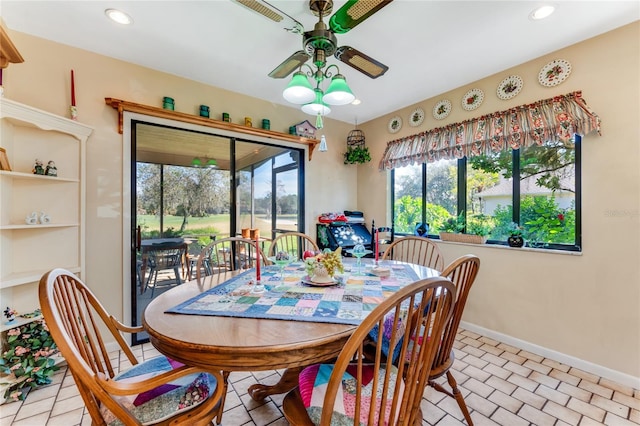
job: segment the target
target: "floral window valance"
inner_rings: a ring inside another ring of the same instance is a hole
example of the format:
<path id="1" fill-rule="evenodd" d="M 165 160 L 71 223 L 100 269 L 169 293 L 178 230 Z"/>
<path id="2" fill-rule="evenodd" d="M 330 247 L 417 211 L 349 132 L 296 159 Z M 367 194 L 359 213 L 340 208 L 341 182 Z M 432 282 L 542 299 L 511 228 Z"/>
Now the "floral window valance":
<path id="1" fill-rule="evenodd" d="M 379 164 L 379 170 L 388 170 L 399 167 L 444 159 L 455 159 L 530 146 L 534 144 L 541 145 L 548 141 L 555 140 L 566 141 L 572 138 L 575 133 L 585 135 L 595 130 L 600 134 L 600 119 L 587 105 L 579 90 L 571 93 L 494 113 L 477 118 L 429 130 L 424 132 L 388 142 L 387 147 Z"/>

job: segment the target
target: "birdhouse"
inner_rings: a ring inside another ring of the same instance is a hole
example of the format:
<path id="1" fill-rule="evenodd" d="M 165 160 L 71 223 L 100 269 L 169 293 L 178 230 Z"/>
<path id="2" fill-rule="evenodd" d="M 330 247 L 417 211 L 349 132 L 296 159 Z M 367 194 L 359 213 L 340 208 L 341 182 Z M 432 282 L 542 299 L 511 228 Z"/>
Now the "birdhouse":
<path id="1" fill-rule="evenodd" d="M 317 129 L 307 120 L 302 122 L 295 125 L 296 133 L 299 136 L 314 139 L 316 134 Z"/>

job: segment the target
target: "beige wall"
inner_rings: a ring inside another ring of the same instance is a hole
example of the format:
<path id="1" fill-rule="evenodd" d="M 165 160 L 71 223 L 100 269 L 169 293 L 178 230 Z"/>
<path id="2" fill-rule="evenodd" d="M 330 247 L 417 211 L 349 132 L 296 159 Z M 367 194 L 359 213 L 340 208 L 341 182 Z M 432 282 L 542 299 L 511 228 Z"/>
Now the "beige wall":
<path id="1" fill-rule="evenodd" d="M 419 131 L 579 89 L 603 122 L 603 136 L 586 136 L 583 145 L 583 252 L 581 256 L 440 243 L 448 262 L 465 253 L 477 253 L 482 259 L 482 267 L 465 312 L 465 321 L 618 373 L 624 378 L 640 379 L 640 213 L 639 133 L 639 23 L 629 26 L 419 103 L 427 114 Z M 11 37 L 27 62 L 9 67 L 4 74 L 5 97 L 65 116 L 69 102 L 69 69 L 75 69 L 79 120 L 96 128 L 87 146 L 87 281 L 114 316 L 123 316 L 122 254 L 123 189 L 122 138 L 116 131 L 116 112 L 104 104 L 104 97 L 114 97 L 150 105 L 159 105 L 163 95 L 175 97 L 177 110 L 196 114 L 198 104 L 210 104 L 213 116 L 227 110 L 237 123 L 241 117 L 270 118 L 273 130 L 286 131 L 289 125 L 309 118 L 295 109 L 283 107 L 12 31 Z M 317 152 L 307 166 L 307 231 L 315 235 L 315 218 L 320 212 L 358 208 L 382 225 L 389 209 L 386 193 L 387 174 L 377 171 L 377 163 L 391 135 L 386 131 L 390 114 L 359 126 L 365 131 L 374 162 L 358 166 L 341 164 L 347 134 L 352 126 L 328 119 L 325 129 L 331 151 L 322 154 Z M 560 86 L 545 89 L 537 83 L 537 73 L 544 64 L 553 59 L 564 58 L 574 66 L 571 76 Z M 495 95 L 495 87 L 509 74 L 518 74 L 525 80 L 523 91 L 511 101 L 500 101 Z M 474 86 L 485 90 L 485 101 L 476 111 L 466 113 L 458 105 L 463 93 Z M 455 105 L 449 118 L 437 123 L 430 115 L 434 103 L 446 97 Z M 415 133 L 415 128 L 405 125 L 395 137 Z M 405 119 L 415 105 L 396 112 Z"/>
<path id="2" fill-rule="evenodd" d="M 219 117 L 223 111 L 228 112 L 236 124 L 246 116 L 253 117 L 254 124 L 263 118 L 270 118 L 272 130 L 286 133 L 290 125 L 312 118 L 297 109 L 285 107 L 84 51 L 21 33 L 9 30 L 10 37 L 26 61 L 21 64 L 11 64 L 3 73 L 4 97 L 69 118 L 70 90 L 70 70 L 74 68 L 79 121 L 95 128 L 87 144 L 87 203 L 86 207 L 87 237 L 86 251 L 87 265 L 85 279 L 109 311 L 119 318 L 124 318 L 126 299 L 122 276 L 127 275 L 123 261 L 123 217 L 127 220 L 128 211 L 122 211 L 126 201 L 123 189 L 123 138 L 117 131 L 117 112 L 105 104 L 104 97 L 112 97 L 148 105 L 161 106 L 162 96 L 170 96 L 175 99 L 177 111 L 197 114 L 200 103 L 210 105 L 212 117 Z M 342 164 L 342 154 L 346 147 L 346 135 L 353 126 L 326 118 L 323 132 L 327 137 L 329 151 L 321 154 L 316 148 L 312 161 L 306 163 L 306 217 L 307 231 L 315 235 L 315 218 L 322 212 L 356 208 L 357 168 Z M 11 292 L 16 307 L 22 311 L 34 309 L 37 305 L 37 293 L 34 286 L 21 286 L 3 292 L 3 297 Z M 342 182 L 354 182 L 346 186 Z"/>
<path id="3" fill-rule="evenodd" d="M 602 137 L 592 133 L 582 140 L 583 254 L 577 256 L 445 243 L 439 243 L 447 261 L 469 252 L 481 256 L 481 271 L 470 295 L 463 320 L 503 334 L 635 377 L 636 388 L 640 383 L 640 102 L 640 23 L 636 23 L 556 52 L 408 107 L 362 125 L 376 163 L 358 167 L 358 208 L 375 217 L 385 217 L 390 208 L 386 197 L 370 197 L 368 188 L 387 186 L 387 174 L 376 169 L 388 141 L 425 130 L 582 89 L 584 99 L 602 120 Z M 553 88 L 542 87 L 537 81 L 538 72 L 549 61 L 561 58 L 572 63 L 572 73 L 566 81 Z M 392 135 L 387 132 L 388 120 L 398 113 L 406 124 L 410 113 L 418 105 L 426 111 L 425 121 L 418 129 L 405 124 L 399 133 Z M 496 97 L 496 88 L 502 79 L 513 74 L 520 75 L 525 82 L 521 93 L 510 101 L 503 101 Z M 477 110 L 468 113 L 460 107 L 460 100 L 466 91 L 477 87 L 485 92 L 485 100 Z M 445 120 L 437 121 L 431 116 L 432 108 L 440 99 L 450 99 L 453 105 L 452 113 Z"/>

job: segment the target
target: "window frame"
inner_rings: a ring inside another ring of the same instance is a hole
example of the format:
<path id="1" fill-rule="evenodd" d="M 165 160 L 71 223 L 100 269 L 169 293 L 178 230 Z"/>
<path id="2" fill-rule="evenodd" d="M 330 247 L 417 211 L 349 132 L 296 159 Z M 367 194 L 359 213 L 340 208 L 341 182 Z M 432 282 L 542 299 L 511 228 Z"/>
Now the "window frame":
<path id="1" fill-rule="evenodd" d="M 582 252 L 581 203 L 582 199 L 581 195 L 582 191 L 581 172 L 582 167 L 581 160 L 581 148 L 582 138 L 579 134 L 575 134 L 573 139 L 575 156 L 574 166 L 575 170 L 575 239 L 574 244 L 546 243 L 541 247 L 527 247 L 531 249 L 541 249 L 577 252 Z M 513 177 L 518 176 L 518 179 L 513 178 L 512 195 L 512 221 L 519 224 L 521 199 L 520 195 L 520 149 L 511 149 L 512 157 Z M 457 215 L 467 211 L 467 156 L 457 160 Z M 426 214 L 427 208 L 427 163 L 421 163 L 422 174 L 421 215 L 421 222 L 426 224 L 427 220 Z M 395 187 L 395 169 L 390 169 L 391 205 L 391 220 L 395 225 L 395 204 L 396 200 Z M 508 246 L 507 241 L 495 240 L 487 240 L 486 244 Z M 441 239 L 437 234 L 429 234 L 430 239 Z M 411 234 L 395 232 L 398 236 Z M 464 216 L 466 222 L 466 213 Z"/>

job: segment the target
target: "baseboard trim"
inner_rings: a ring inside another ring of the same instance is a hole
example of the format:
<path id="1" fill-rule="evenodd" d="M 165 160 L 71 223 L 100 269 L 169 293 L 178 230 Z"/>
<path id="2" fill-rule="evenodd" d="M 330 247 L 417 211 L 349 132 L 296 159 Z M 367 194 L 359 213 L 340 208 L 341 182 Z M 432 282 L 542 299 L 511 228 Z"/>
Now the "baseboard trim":
<path id="1" fill-rule="evenodd" d="M 509 345 L 514 346 L 544 357 L 610 380 L 625 386 L 631 387 L 635 389 L 640 389 L 640 378 L 596 364 L 540 346 L 514 337 L 467 322 L 461 320 L 460 327 L 475 333 L 482 335 Z"/>

